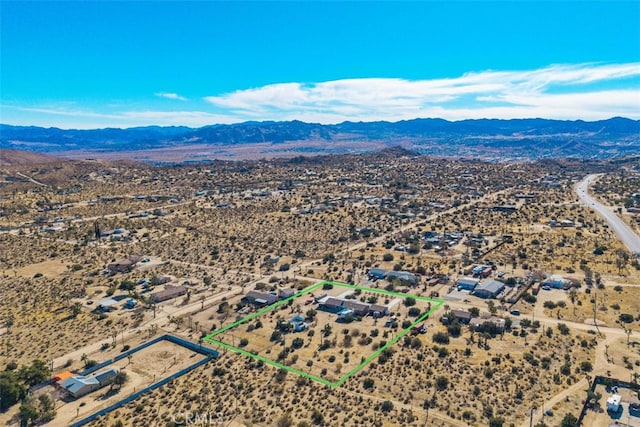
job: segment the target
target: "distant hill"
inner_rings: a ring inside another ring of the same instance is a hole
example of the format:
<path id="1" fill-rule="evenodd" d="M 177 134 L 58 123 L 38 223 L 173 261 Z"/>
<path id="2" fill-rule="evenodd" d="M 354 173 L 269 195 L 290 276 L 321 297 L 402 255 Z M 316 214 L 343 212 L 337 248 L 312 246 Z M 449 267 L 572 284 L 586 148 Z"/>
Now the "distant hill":
<path id="1" fill-rule="evenodd" d="M 169 150 L 187 146 L 212 145 L 220 148 L 256 144 L 274 146 L 269 152 L 278 153 L 278 145 L 286 143 L 286 152 L 319 152 L 325 153 L 364 152 L 397 145 L 422 154 L 491 158 L 523 158 L 560 157 L 605 158 L 640 153 L 640 121 L 617 117 L 611 119 L 591 122 L 536 119 L 520 119 L 504 120 L 490 119 L 451 121 L 440 119 L 418 119 L 395 122 L 345 122 L 333 125 L 322 125 L 298 121 L 278 122 L 248 122 L 239 124 L 206 126 L 201 128 L 151 126 L 125 129 L 67 130 L 48 128 L 0 125 L 0 148 L 26 150 L 40 152 L 71 152 L 79 150 L 88 153 L 141 152 L 147 150 Z"/>
<path id="2" fill-rule="evenodd" d="M 51 155 L 19 150 L 10 150 L 0 149 L 0 166 L 16 166 L 57 162 L 64 160 L 62 159 Z"/>

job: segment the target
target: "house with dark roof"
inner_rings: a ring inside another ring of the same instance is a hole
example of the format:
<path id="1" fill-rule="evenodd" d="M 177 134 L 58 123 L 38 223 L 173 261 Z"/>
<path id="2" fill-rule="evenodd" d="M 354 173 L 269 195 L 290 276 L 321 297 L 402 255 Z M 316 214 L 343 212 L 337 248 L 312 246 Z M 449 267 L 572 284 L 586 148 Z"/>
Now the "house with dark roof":
<path id="1" fill-rule="evenodd" d="M 349 300 L 345 299 L 343 302 L 342 307 L 352 310 L 354 314 L 361 316 L 368 314 L 370 309 L 370 304 L 353 300 Z"/>
<path id="2" fill-rule="evenodd" d="M 126 258 L 128 259 L 122 259 L 108 265 L 107 268 L 110 271 L 114 273 L 128 273 L 133 269 L 136 264 L 134 260 Z"/>
<path id="3" fill-rule="evenodd" d="M 278 296 L 267 292 L 252 290 L 247 293 L 240 301 L 244 304 L 252 304 L 259 307 L 263 307 L 269 305 L 271 305 L 278 301 Z"/>
<path id="4" fill-rule="evenodd" d="M 320 300 L 319 303 L 318 309 L 324 311 L 336 314 L 342 310 L 342 306 L 343 300 L 338 298 L 332 297 L 327 297 Z"/>
<path id="5" fill-rule="evenodd" d="M 348 311 L 352 314 L 359 316 L 371 315 L 375 317 L 381 317 L 389 314 L 388 307 L 376 304 L 371 304 L 351 299 L 347 299 L 332 297 L 326 297 L 319 300 L 319 304 L 318 309 L 324 311 L 336 314 L 346 313 Z"/>
<path id="6" fill-rule="evenodd" d="M 371 304 L 369 308 L 369 314 L 376 318 L 388 315 L 389 314 L 389 310 L 387 306 L 376 304 Z"/>
<path id="7" fill-rule="evenodd" d="M 175 286 L 167 285 L 164 290 L 151 294 L 150 298 L 153 303 L 157 303 L 173 299 L 186 294 L 187 290 L 183 285 Z"/>
<path id="8" fill-rule="evenodd" d="M 461 323 L 465 324 L 469 324 L 469 323 L 473 315 L 469 312 L 464 310 L 452 310 L 447 314 L 442 316 L 440 319 L 442 323 L 447 324 L 451 321 L 451 317 L 455 318 Z"/>
<path id="9" fill-rule="evenodd" d="M 386 277 L 387 273 L 386 270 L 378 268 L 373 268 L 368 271 L 367 275 L 370 280 L 382 280 Z"/>
<path id="10" fill-rule="evenodd" d="M 278 291 L 278 297 L 281 299 L 285 299 L 293 296 L 296 292 L 294 289 L 290 288 L 285 288 Z"/>

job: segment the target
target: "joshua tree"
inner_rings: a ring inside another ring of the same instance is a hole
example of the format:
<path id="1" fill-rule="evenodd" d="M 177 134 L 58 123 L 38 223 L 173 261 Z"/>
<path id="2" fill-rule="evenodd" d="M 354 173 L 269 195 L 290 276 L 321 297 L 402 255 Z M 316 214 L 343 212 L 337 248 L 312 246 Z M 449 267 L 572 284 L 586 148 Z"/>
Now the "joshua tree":
<path id="1" fill-rule="evenodd" d="M 71 306 L 72 316 L 73 317 L 75 318 L 81 313 L 82 309 L 82 305 L 80 302 L 76 302 Z"/>

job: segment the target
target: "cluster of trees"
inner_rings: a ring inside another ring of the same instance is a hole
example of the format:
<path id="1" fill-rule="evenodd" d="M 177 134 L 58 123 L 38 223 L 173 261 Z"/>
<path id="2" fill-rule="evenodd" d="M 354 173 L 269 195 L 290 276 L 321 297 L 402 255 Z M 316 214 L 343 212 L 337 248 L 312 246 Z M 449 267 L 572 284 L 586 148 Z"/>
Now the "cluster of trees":
<path id="1" fill-rule="evenodd" d="M 19 368 L 16 363 L 9 363 L 6 367 L 4 371 L 0 372 L 0 411 L 3 412 L 12 406 L 26 398 L 29 387 L 39 384 L 49 379 L 51 374 L 50 367 L 43 361 L 38 359 L 33 361 L 30 365 L 26 365 Z M 49 409 L 47 405 L 41 405 L 47 412 Z"/>
<path id="2" fill-rule="evenodd" d="M 42 394 L 36 399 L 29 397 L 25 398 L 20 407 L 19 414 L 22 425 L 36 425 L 45 423 L 55 418 L 56 412 L 53 401 L 48 394 Z"/>

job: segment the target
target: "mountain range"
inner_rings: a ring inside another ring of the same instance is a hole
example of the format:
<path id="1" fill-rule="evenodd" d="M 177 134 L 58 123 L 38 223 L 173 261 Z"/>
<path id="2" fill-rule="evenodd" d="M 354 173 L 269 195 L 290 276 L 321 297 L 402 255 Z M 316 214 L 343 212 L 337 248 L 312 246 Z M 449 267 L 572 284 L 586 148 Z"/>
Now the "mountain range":
<path id="1" fill-rule="evenodd" d="M 297 121 L 277 122 L 247 122 L 238 124 L 205 126 L 200 128 L 151 126 L 122 129 L 110 128 L 87 130 L 68 130 L 30 126 L 0 125 L 0 149 L 15 149 L 50 153 L 70 157 L 75 152 L 98 157 L 107 154 L 124 156 L 128 153 L 146 153 L 196 150 L 198 159 L 236 156 L 240 151 L 252 147 L 268 157 L 287 155 L 367 152 L 393 146 L 401 146 L 419 153 L 440 156 L 474 157 L 494 159 L 530 159 L 550 157 L 608 158 L 640 153 L 640 121 L 617 117 L 599 121 L 567 121 L 540 119 L 513 119 L 509 120 L 487 119 L 452 121 L 440 119 L 418 119 L 395 122 L 344 122 L 339 124 L 327 125 Z M 205 155 L 208 149 L 212 155 Z M 182 160 L 190 158 L 183 155 Z"/>

